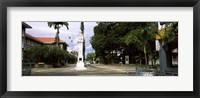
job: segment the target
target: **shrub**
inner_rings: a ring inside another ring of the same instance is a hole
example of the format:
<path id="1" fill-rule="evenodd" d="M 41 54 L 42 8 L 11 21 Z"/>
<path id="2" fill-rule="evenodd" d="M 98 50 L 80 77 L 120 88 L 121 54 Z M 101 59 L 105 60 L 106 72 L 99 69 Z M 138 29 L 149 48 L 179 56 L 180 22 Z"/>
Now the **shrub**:
<path id="1" fill-rule="evenodd" d="M 34 46 L 32 47 L 31 47 L 24 53 L 23 58 L 27 60 L 28 61 L 32 61 L 36 63 L 37 62 L 43 62 L 54 65 L 54 66 L 58 66 L 65 65 L 66 61 L 68 61 L 70 63 L 75 63 L 76 61 L 76 57 L 73 55 L 69 53 L 68 52 L 63 50 L 56 46 Z"/>

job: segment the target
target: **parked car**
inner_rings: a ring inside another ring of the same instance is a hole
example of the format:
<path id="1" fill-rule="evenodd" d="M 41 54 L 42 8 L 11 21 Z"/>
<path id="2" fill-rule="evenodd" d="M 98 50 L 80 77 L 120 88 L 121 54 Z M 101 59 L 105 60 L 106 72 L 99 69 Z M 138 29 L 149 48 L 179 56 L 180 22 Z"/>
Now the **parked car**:
<path id="1" fill-rule="evenodd" d="M 91 63 L 88 61 L 86 61 L 85 64 L 88 65 Z"/>
<path id="2" fill-rule="evenodd" d="M 92 62 L 91 60 L 90 64 L 94 64 L 93 60 Z"/>

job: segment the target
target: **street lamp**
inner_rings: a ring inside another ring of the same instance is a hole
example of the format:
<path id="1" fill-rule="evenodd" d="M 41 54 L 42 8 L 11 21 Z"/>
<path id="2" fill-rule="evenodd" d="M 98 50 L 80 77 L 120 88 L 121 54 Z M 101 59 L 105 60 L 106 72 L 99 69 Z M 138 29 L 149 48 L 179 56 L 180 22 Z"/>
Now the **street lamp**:
<path id="1" fill-rule="evenodd" d="M 124 51 L 126 49 L 122 48 L 121 53 L 121 63 L 123 64 Z"/>

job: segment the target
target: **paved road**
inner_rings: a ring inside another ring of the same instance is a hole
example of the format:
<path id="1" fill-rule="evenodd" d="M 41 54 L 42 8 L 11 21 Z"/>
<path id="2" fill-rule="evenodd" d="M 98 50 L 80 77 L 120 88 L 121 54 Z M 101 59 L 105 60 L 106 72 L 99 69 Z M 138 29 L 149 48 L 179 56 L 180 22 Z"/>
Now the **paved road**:
<path id="1" fill-rule="evenodd" d="M 74 65 L 61 67 L 62 68 L 33 68 L 32 71 L 31 75 L 34 76 L 127 76 L 134 75 L 135 69 L 136 68 L 132 66 L 116 65 L 108 65 L 98 64 L 92 65 L 88 65 L 86 70 L 76 70 L 75 67 L 75 63 Z"/>

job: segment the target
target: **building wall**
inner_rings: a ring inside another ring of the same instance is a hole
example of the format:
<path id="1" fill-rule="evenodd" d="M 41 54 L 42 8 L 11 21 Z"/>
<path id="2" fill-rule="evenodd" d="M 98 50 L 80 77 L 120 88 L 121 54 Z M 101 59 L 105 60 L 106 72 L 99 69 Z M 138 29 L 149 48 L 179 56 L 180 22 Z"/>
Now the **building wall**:
<path id="1" fill-rule="evenodd" d="M 59 43 L 59 47 L 63 50 L 67 51 L 67 46 L 63 43 Z M 57 44 L 53 43 L 47 43 L 49 44 L 46 43 L 42 44 L 50 47 L 52 47 Z"/>

